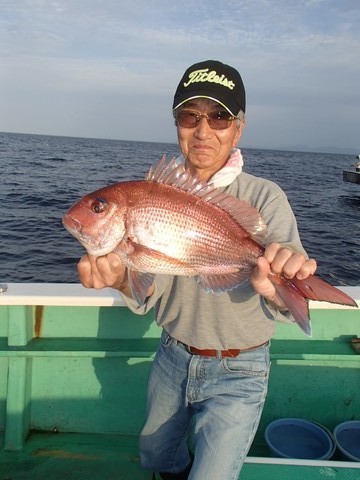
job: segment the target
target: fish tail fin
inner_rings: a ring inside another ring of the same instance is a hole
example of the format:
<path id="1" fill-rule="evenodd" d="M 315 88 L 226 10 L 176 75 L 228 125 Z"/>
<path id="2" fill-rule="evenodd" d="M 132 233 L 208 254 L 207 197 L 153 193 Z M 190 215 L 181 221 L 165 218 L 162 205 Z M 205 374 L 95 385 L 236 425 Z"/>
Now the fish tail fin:
<path id="1" fill-rule="evenodd" d="M 358 306 L 354 299 L 349 296 L 342 291 L 323 280 L 319 276 L 311 275 L 305 279 L 301 280 L 294 278 L 291 281 L 304 297 L 313 300 L 323 301 L 345 305 L 357 307 Z"/>
<path id="2" fill-rule="evenodd" d="M 308 336 L 312 336 L 311 326 L 308 303 L 307 299 L 303 296 L 290 280 L 281 277 L 275 276 L 271 276 L 271 280 L 278 294 L 285 304 L 292 315 L 295 321 L 298 325 Z"/>
<path id="3" fill-rule="evenodd" d="M 291 279 L 287 279 L 275 275 L 271 275 L 271 280 L 278 294 L 288 308 L 295 321 L 304 332 L 311 337 L 311 325 L 308 304 L 308 300 L 314 300 L 323 301 L 345 305 L 353 306 L 357 307 L 357 303 L 349 296 L 340 290 L 324 281 L 317 276 L 311 275 L 305 279 L 301 280 L 295 278 Z"/>

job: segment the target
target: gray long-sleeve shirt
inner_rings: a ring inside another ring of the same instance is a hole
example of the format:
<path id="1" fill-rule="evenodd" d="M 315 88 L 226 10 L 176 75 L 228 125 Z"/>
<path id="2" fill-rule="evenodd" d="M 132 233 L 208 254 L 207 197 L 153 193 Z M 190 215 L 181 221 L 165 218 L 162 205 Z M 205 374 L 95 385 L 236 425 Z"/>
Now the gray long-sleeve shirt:
<path id="1" fill-rule="evenodd" d="M 234 290 L 218 294 L 206 293 L 192 277 L 157 275 L 153 294 L 141 308 L 134 300 L 124 296 L 125 302 L 132 311 L 139 314 L 144 314 L 154 307 L 157 323 L 173 337 L 185 344 L 201 349 L 211 349 L 222 350 L 234 348 L 244 349 L 264 343 L 273 336 L 275 329 L 275 320 L 288 322 L 291 318 L 272 307 L 254 291 L 248 280 Z M 224 191 L 229 194 L 246 201 L 258 209 L 267 225 L 266 245 L 277 242 L 293 250 L 306 254 L 301 244 L 294 215 L 285 194 L 280 187 L 270 181 L 242 172 Z"/>

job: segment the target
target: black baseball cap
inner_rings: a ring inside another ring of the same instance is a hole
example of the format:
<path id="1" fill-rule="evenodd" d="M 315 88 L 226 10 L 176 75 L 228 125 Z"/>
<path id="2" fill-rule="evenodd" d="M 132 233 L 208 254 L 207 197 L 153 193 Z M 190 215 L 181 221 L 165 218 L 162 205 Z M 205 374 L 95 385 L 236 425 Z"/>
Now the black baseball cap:
<path id="1" fill-rule="evenodd" d="M 222 105 L 231 115 L 237 116 L 241 110 L 245 113 L 246 104 L 245 91 L 242 79 L 238 71 L 232 67 L 221 62 L 213 60 L 208 60 L 191 65 L 185 72 L 179 84 L 175 93 L 173 105 L 173 111 L 189 100 L 196 98 L 207 98 L 215 101 Z"/>

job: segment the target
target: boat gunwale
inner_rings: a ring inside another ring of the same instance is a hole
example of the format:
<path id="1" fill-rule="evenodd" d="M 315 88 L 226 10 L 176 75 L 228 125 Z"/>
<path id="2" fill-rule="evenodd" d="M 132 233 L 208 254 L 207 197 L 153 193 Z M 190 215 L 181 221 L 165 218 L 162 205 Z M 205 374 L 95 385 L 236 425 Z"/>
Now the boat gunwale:
<path id="1" fill-rule="evenodd" d="M 9 283 L 6 290 L 0 293 L 0 306 L 25 305 L 68 306 L 126 306 L 119 292 L 111 288 L 105 288 L 100 290 L 88 289 L 79 284 L 57 283 Z M 310 309 L 353 309 L 357 307 L 329 303 L 321 301 L 309 301 Z M 360 305 L 360 286 L 338 286 L 336 287 L 350 296 Z"/>

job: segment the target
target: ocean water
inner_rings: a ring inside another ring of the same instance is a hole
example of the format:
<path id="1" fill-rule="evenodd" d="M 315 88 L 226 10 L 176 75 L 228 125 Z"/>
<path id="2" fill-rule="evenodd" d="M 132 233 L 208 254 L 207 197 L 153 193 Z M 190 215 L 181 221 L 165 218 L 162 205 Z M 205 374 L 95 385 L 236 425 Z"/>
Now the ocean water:
<path id="1" fill-rule="evenodd" d="M 177 144 L 169 144 L 32 135 L 0 133 L 0 158 L 1 176 L 0 199 L 1 210 L 0 223 L 0 283 L 21 282 L 78 283 L 76 265 L 79 259 L 85 252 L 83 248 L 62 226 L 61 219 L 66 210 L 83 195 L 103 186 L 118 181 L 144 178 L 149 166 L 164 154 L 170 157 L 178 154 Z M 335 285 L 360 285 L 360 186 L 342 182 L 342 171 L 349 168 L 355 161 L 354 156 L 346 155 L 243 149 L 246 172 L 273 180 L 285 190 L 296 216 L 302 241 L 308 253 L 318 261 L 318 275 Z"/>

